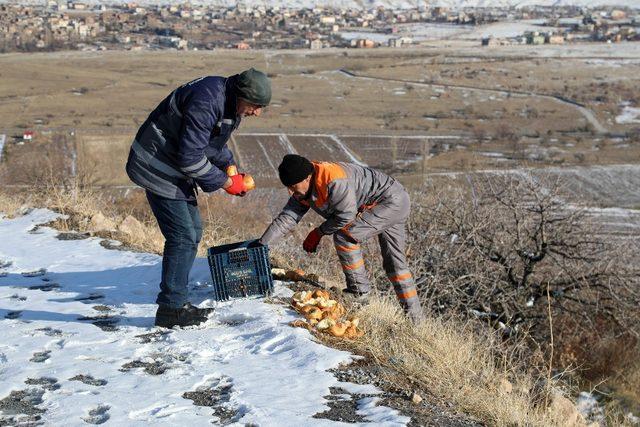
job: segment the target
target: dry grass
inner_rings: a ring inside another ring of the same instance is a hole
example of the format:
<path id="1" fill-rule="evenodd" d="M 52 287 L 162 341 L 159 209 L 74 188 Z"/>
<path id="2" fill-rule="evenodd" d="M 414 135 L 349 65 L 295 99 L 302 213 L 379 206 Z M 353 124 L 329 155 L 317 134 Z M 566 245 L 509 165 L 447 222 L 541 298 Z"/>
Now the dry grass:
<path id="1" fill-rule="evenodd" d="M 528 373 L 507 357 L 507 353 L 500 354 L 501 344 L 491 335 L 478 334 L 471 326 L 430 317 L 417 326 L 412 326 L 402 314 L 396 301 L 389 298 L 377 298 L 358 312 L 366 328 L 366 338 L 353 343 L 356 350 L 370 356 L 378 363 L 389 368 L 396 375 L 395 382 L 399 380 L 429 391 L 444 400 L 454 403 L 456 408 L 490 425 L 504 426 L 509 425 L 529 426 L 556 425 L 567 425 L 561 415 L 547 410 L 542 402 L 546 394 L 552 391 L 551 385 L 537 385 L 533 374 Z"/>
<path id="2" fill-rule="evenodd" d="M 0 216 L 2 215 L 12 217 L 19 213 L 22 207 L 26 207 L 27 201 L 25 197 L 20 197 L 18 196 L 0 192 L 0 206 L 2 207 L 0 212 Z"/>

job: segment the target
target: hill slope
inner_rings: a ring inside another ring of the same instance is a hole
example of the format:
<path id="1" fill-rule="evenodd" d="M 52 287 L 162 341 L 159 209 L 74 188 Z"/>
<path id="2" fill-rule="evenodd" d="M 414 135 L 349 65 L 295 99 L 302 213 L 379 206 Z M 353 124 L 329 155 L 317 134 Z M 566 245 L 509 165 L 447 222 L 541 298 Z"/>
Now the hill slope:
<path id="1" fill-rule="evenodd" d="M 205 326 L 176 330 L 153 328 L 154 302 L 160 271 L 160 258 L 154 255 L 105 249 L 99 239 L 70 234 L 63 234 L 42 225 L 60 216 L 48 210 L 36 209 L 21 217 L 0 219 L 0 323 L 4 334 L 0 347 L 0 425 L 40 419 L 47 425 L 81 425 L 108 422 L 114 425 L 210 425 L 212 421 L 223 423 L 320 426 L 342 424 L 312 417 L 326 410 L 331 387 L 338 387 L 357 397 L 358 414 L 367 422 L 404 426 L 409 420 L 392 409 L 376 405 L 379 391 L 375 386 L 341 382 L 327 370 L 354 359 L 350 353 L 328 348 L 314 341 L 307 330 L 290 328 L 287 324 L 296 317 L 294 313 L 280 305 L 256 299 L 219 303 L 206 299 L 209 276 L 206 260 L 198 259 L 192 273 L 191 293 L 194 303 L 217 308 Z M 287 296 L 291 291 L 278 282 L 276 295 Z"/>

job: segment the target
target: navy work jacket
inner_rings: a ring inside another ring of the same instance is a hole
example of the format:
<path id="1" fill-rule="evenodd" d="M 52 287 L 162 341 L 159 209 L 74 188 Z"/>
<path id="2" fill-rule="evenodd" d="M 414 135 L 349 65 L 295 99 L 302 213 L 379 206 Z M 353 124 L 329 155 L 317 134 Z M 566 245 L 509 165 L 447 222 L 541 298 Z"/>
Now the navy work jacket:
<path id="1" fill-rule="evenodd" d="M 236 115 L 236 87 L 237 74 L 228 78 L 215 76 L 203 77 L 190 82 L 176 89 L 157 106 L 138 131 L 130 151 L 126 169 L 131 180 L 152 193 L 171 199 L 182 200 L 195 200 L 197 185 L 205 192 L 212 192 L 221 188 L 227 180 L 226 168 L 235 163 L 232 153 L 226 145 L 232 133 L 240 125 L 240 117 Z"/>

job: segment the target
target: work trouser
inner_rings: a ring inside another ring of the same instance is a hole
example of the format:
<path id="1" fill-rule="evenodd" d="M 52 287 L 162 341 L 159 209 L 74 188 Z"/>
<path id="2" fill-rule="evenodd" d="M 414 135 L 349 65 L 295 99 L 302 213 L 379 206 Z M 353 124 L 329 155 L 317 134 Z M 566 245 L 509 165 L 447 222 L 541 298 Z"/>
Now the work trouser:
<path id="1" fill-rule="evenodd" d="M 160 285 L 160 291 L 155 303 L 174 308 L 181 308 L 187 301 L 187 289 L 189 274 L 195 259 L 199 242 L 202 236 L 202 223 L 196 201 L 175 200 L 166 198 L 147 191 L 147 198 L 165 240 L 162 264 L 162 273 Z"/>
<path id="2" fill-rule="evenodd" d="M 406 239 L 405 225 L 410 211 L 410 199 L 406 191 L 399 183 L 389 189 L 388 196 L 380 200 L 373 206 L 363 207 L 353 222 L 333 235 L 335 245 L 346 279 L 347 288 L 352 291 L 363 293 L 369 292 L 371 287 L 365 268 L 360 243 L 377 234 L 380 245 L 384 269 L 393 286 L 398 299 L 405 312 L 414 319 L 418 319 L 423 315 L 412 274 L 408 268 L 405 251 Z"/>

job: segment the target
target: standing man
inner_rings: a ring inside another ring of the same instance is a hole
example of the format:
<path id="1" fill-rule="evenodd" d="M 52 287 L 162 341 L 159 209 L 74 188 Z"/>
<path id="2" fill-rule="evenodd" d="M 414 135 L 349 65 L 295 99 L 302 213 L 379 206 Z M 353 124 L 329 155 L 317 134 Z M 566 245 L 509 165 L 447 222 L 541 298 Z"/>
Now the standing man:
<path id="1" fill-rule="evenodd" d="M 347 288 L 343 291 L 361 301 L 365 299 L 371 288 L 366 272 L 360 244 L 374 236 L 378 236 L 385 270 L 401 305 L 409 317 L 416 322 L 422 318 L 422 310 L 412 275 L 408 268 L 405 253 L 405 225 L 410 209 L 409 195 L 401 184 L 393 178 L 373 169 L 349 163 L 312 162 L 302 156 L 291 154 L 284 156 L 278 169 L 280 180 L 288 189 L 291 197 L 279 215 L 274 219 L 261 238 L 261 243 L 268 244 L 275 242 L 294 228 L 311 208 L 326 220 L 310 232 L 303 244 L 304 250 L 309 253 L 315 252 L 323 236 L 332 235 L 336 250 L 345 275 Z"/>
<path id="2" fill-rule="evenodd" d="M 165 239 L 160 290 L 156 301 L 159 306 L 156 314 L 155 325 L 165 327 L 197 325 L 205 321 L 212 310 L 194 307 L 187 300 L 187 288 L 189 273 L 194 261 L 202 234 L 202 224 L 196 201 L 197 186 L 205 192 L 213 192 L 221 188 L 231 195 L 242 196 L 247 192 L 243 179 L 245 174 L 227 175 L 226 170 L 235 164 L 233 156 L 226 144 L 233 131 L 238 127 L 243 116 L 259 116 L 271 100 L 271 86 L 269 78 L 263 73 L 253 68 L 229 77 L 212 76 L 199 78 L 176 89 L 159 104 L 140 128 L 130 150 L 126 171 L 131 180 L 145 189 L 149 204 Z"/>

